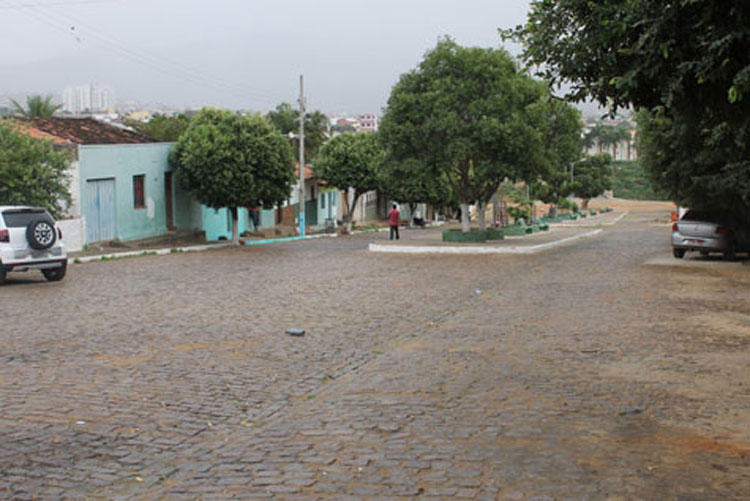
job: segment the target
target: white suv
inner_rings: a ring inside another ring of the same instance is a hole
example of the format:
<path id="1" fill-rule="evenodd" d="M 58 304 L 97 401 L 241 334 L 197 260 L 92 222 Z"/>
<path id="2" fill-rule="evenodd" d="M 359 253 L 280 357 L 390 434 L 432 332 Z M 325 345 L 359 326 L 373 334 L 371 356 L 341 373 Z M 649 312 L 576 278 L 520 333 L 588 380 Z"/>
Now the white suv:
<path id="1" fill-rule="evenodd" d="M 59 281 L 65 276 L 67 265 L 67 257 L 62 244 L 62 233 L 49 213 L 43 208 L 24 206 L 0 206 L 0 285 L 4 284 L 7 272 L 26 271 L 30 269 L 39 269 L 48 281 Z"/>

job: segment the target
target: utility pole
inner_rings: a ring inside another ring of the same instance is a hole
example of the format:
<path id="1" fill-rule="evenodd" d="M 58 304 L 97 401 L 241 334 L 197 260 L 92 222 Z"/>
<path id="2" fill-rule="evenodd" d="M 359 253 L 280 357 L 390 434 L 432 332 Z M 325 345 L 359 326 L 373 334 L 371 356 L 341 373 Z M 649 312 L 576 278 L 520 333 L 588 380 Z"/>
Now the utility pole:
<path id="1" fill-rule="evenodd" d="M 300 81 L 299 83 L 300 93 L 298 102 L 300 107 L 299 158 L 299 208 L 298 212 L 299 228 L 299 236 L 304 237 L 306 224 L 305 217 L 305 185 L 304 172 L 305 168 L 304 147 L 304 123 L 306 111 L 306 104 L 304 96 L 304 88 L 303 75 L 300 75 Z"/>

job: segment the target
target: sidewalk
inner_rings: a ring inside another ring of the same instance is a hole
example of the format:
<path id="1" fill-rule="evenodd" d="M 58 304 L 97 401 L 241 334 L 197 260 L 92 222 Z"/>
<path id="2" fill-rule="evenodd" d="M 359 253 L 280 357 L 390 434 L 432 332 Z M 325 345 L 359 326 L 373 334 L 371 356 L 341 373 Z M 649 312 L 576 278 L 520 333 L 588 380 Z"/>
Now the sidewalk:
<path id="1" fill-rule="evenodd" d="M 198 243 L 190 239 L 172 241 L 165 245 L 162 239 L 150 239 L 141 241 L 130 242 L 114 245 L 96 245 L 79 252 L 68 253 L 68 261 L 75 264 L 143 256 L 160 255 L 189 252 L 197 252 L 229 248 L 233 247 L 232 242 L 226 240 L 202 243 Z M 263 236 L 240 237 L 240 247 L 247 245 L 260 245 L 292 241 L 336 237 L 336 234 L 315 234 L 302 237 L 287 237 L 267 238 Z"/>

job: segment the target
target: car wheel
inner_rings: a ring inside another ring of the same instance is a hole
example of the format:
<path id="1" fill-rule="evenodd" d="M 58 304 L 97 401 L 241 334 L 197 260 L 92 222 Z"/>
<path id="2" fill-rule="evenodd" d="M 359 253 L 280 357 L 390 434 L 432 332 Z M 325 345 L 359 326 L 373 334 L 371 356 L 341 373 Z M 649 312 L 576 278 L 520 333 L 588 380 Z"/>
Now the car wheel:
<path id="1" fill-rule="evenodd" d="M 709 252 L 707 251 L 700 251 L 700 255 L 704 257 L 705 257 L 709 256 Z"/>
<path id="2" fill-rule="evenodd" d="M 31 247 L 37 250 L 45 250 L 53 246 L 56 240 L 56 233 L 53 224 L 46 220 L 42 219 L 38 219 L 29 223 L 26 232 L 27 241 Z"/>
<path id="3" fill-rule="evenodd" d="M 673 256 L 676 258 L 680 259 L 684 257 L 686 251 L 683 249 L 674 248 L 673 251 Z"/>
<path id="4" fill-rule="evenodd" d="M 64 262 L 61 267 L 57 268 L 47 269 L 43 269 L 42 272 L 46 280 L 51 282 L 58 281 L 62 280 L 66 273 L 67 262 Z"/>
<path id="5" fill-rule="evenodd" d="M 4 285 L 6 277 L 6 273 L 7 273 L 4 269 L 0 269 L 0 285 Z"/>

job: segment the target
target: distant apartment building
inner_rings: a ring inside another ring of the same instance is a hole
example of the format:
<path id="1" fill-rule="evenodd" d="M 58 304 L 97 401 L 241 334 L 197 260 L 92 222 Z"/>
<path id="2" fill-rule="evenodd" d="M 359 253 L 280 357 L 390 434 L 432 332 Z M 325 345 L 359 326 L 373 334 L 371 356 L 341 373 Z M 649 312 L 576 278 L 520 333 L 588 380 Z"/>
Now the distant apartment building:
<path id="1" fill-rule="evenodd" d="M 63 111 L 75 115 L 79 115 L 83 113 L 102 112 L 115 107 L 115 95 L 114 90 L 110 87 L 91 84 L 76 86 L 69 86 L 64 89 L 63 94 Z"/>
<path id="2" fill-rule="evenodd" d="M 359 119 L 360 126 L 359 130 L 364 131 L 370 132 L 374 132 L 378 130 L 378 119 L 377 115 L 373 114 L 360 115 Z"/>

